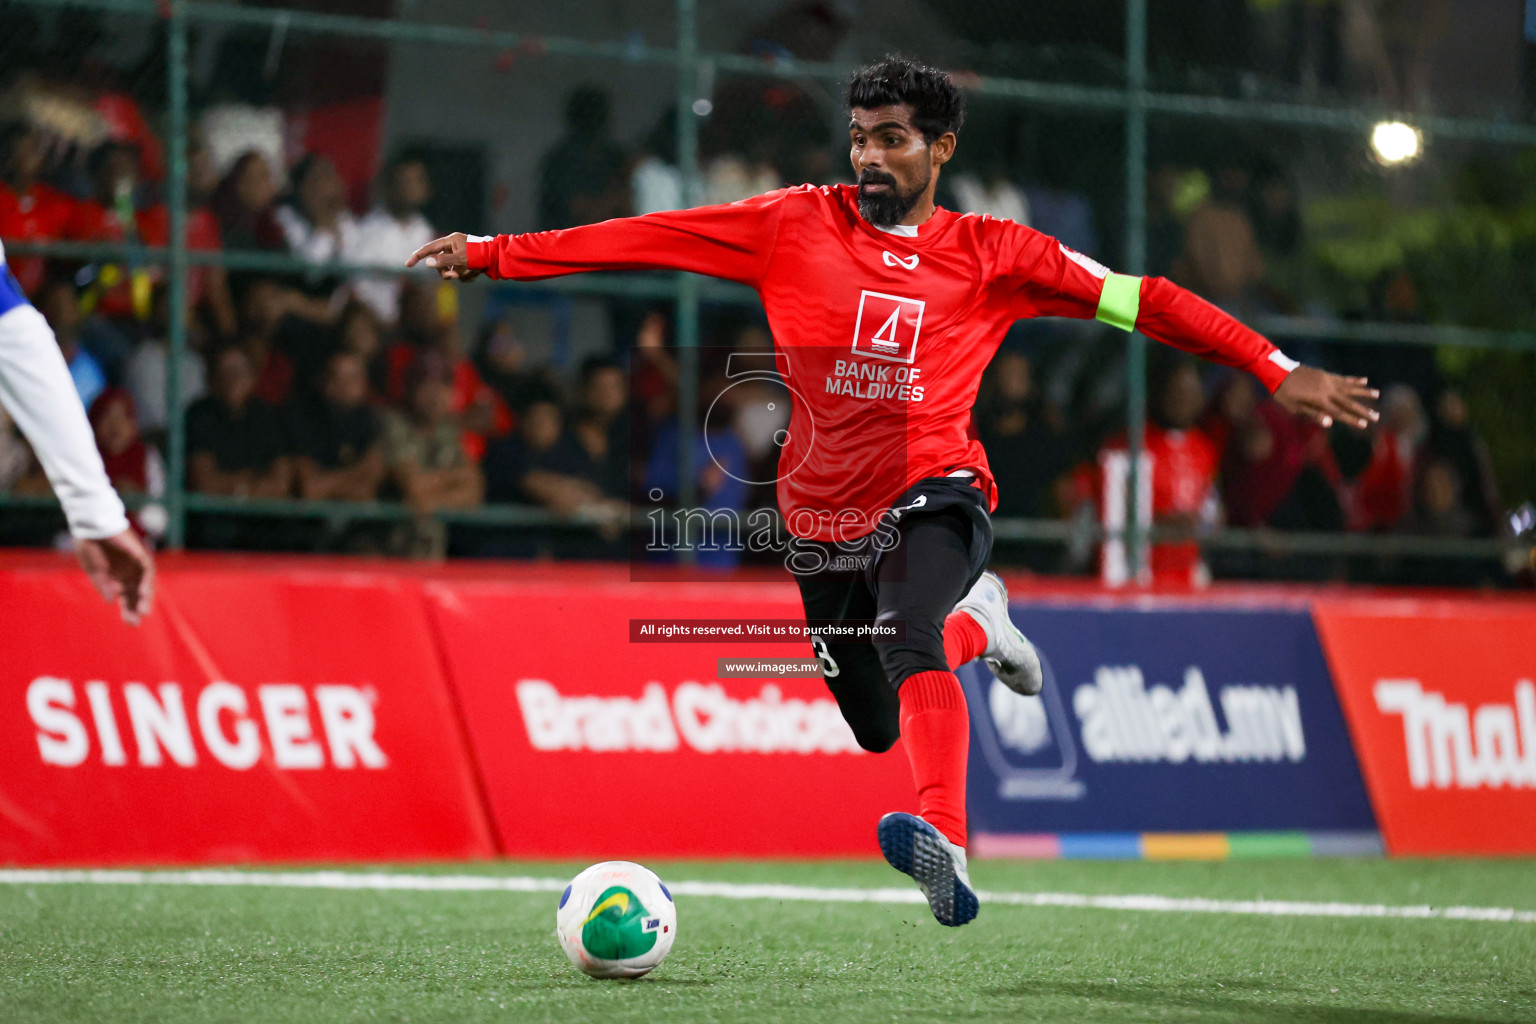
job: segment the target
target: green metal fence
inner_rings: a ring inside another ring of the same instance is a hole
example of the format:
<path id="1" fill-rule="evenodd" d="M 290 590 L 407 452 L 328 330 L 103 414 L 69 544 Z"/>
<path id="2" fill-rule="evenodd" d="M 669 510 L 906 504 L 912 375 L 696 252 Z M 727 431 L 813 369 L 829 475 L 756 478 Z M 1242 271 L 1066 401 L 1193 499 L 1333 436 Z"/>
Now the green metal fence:
<path id="1" fill-rule="evenodd" d="M 408 17 L 370 18 L 187 0 L 13 0 L 6 7 L 105 12 L 124 18 L 153 19 L 163 33 L 170 242 L 167 247 L 66 243 L 6 243 L 11 254 L 110 259 L 167 266 L 170 301 L 168 384 L 171 396 L 179 393 L 178 371 L 189 341 L 185 302 L 189 271 L 204 265 L 288 273 L 313 268 L 292 258 L 263 253 L 190 251 L 187 244 L 187 147 L 190 128 L 189 37 L 200 26 L 236 26 L 270 31 L 275 39 L 301 33 L 348 41 L 429 46 L 468 53 L 524 55 L 589 65 L 598 78 L 619 67 L 675 76 L 676 154 L 688 203 L 700 198 L 699 105 L 714 83 L 733 75 L 770 76 L 834 92 L 850 68 L 831 63 L 710 51 L 701 44 L 700 0 L 675 0 L 675 37 L 663 44 L 632 37 L 605 41 L 550 34 L 529 35 L 487 27 L 425 23 Z M 1118 120 L 1124 143 L 1121 270 L 1138 275 L 1147 269 L 1149 133 L 1161 123 L 1191 119 L 1216 124 L 1362 135 L 1379 120 L 1407 120 L 1434 140 L 1456 140 L 1511 152 L 1536 153 L 1536 124 L 1419 115 L 1391 111 L 1156 91 L 1148 82 L 1148 0 L 1125 0 L 1122 82 L 1090 85 L 968 74 L 963 81 L 971 94 L 1030 110 L 1062 111 Z M 1388 344 L 1536 352 L 1536 324 L 1488 329 L 1469 325 L 1343 321 L 1334 316 L 1269 316 L 1253 324 L 1278 341 L 1316 339 L 1363 345 Z M 541 283 L 537 289 L 572 294 L 660 299 L 675 302 L 680 394 L 697 393 L 700 302 L 754 304 L 756 296 L 736 286 L 679 273 L 668 280 L 599 274 Z M 256 514 L 346 520 L 405 518 L 409 514 L 396 504 L 242 500 L 186 493 L 186 428 L 173 399 L 168 424 L 168 545 L 183 546 L 188 512 Z M 1226 530 L 1206 539 L 1214 547 L 1342 555 L 1500 558 L 1510 555 L 1511 542 L 1496 540 L 1444 540 Z M 1131 448 L 1140 451 L 1147 408 L 1147 344 L 1134 333 L 1129 340 L 1125 405 Z M 535 508 L 486 508 L 442 514 L 449 521 L 482 525 L 571 525 Z M 1075 534 L 1071 524 L 1050 520 L 999 520 L 999 538 L 1066 542 Z M 690 401 L 679 401 L 680 477 L 688 504 L 697 461 Z M 0 495 L 0 508 L 38 507 L 46 502 Z M 1132 521 L 1126 536 L 1133 553 L 1149 540 Z M 337 266 L 327 269 L 380 271 L 378 267 Z M 1536 453 L 1536 435 L 1523 440 Z"/>

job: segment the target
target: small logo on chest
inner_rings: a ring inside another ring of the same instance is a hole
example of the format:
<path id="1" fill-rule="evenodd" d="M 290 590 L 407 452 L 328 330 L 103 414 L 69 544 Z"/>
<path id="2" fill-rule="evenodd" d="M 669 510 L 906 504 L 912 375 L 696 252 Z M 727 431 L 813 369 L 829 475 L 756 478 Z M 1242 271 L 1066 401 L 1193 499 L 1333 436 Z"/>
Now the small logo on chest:
<path id="1" fill-rule="evenodd" d="M 925 306 L 925 301 L 866 290 L 861 293 L 852 348 L 854 354 L 908 364 L 913 364 Z"/>
<path id="2" fill-rule="evenodd" d="M 883 251 L 882 255 L 885 265 L 893 267 L 899 266 L 909 270 L 915 270 L 919 261 L 919 256 L 914 254 L 906 258 L 899 257 L 888 251 Z"/>

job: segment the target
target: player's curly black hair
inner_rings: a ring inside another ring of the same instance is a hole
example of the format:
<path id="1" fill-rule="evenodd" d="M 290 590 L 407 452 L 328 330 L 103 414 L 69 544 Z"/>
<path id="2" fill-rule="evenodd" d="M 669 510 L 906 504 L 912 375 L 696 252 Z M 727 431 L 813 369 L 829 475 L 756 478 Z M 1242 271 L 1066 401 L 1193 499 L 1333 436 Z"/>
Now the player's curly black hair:
<path id="1" fill-rule="evenodd" d="M 958 133 L 964 121 L 965 109 L 964 95 L 948 74 L 898 55 L 888 55 L 882 60 L 859 69 L 849 82 L 846 97 L 847 107 L 870 109 L 888 105 L 907 104 L 913 109 L 913 122 L 929 145 L 949 131 Z"/>

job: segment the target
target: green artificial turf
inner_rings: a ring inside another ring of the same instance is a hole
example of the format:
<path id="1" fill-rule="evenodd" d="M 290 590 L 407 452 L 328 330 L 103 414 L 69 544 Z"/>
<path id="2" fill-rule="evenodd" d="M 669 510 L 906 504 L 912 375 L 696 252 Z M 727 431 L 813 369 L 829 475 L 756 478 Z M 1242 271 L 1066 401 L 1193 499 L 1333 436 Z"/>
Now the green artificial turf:
<path id="1" fill-rule="evenodd" d="M 651 977 L 634 982 L 593 982 L 571 968 L 553 938 L 555 894 L 399 892 L 21 883 L 0 885 L 0 1022 L 32 1022 L 635 1021 L 1094 1021 L 1357 1022 L 1367 1024 L 1536 1020 L 1536 924 L 1442 920 L 1338 919 L 984 906 L 977 922 L 962 929 L 940 928 L 922 906 L 678 898 L 679 934 L 673 954 Z M 1536 910 L 1536 861 L 1271 860 L 1209 864 L 1122 862 L 980 863 L 974 880 L 981 889 L 1483 906 Z M 883 887 L 907 882 L 878 862 L 651 864 L 667 880 L 699 879 Z M 582 864 L 494 864 L 400 868 L 420 872 L 571 876 Z"/>

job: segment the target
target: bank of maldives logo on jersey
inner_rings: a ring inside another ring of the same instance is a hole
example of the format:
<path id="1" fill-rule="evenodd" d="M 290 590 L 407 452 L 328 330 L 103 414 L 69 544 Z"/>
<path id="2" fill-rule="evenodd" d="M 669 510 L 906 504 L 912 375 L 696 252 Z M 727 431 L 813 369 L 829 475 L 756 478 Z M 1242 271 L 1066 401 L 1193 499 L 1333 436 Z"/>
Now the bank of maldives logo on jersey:
<path id="1" fill-rule="evenodd" d="M 863 356 L 910 364 L 914 361 L 925 305 L 925 301 L 865 290 L 861 294 L 852 349 L 854 353 Z"/>

